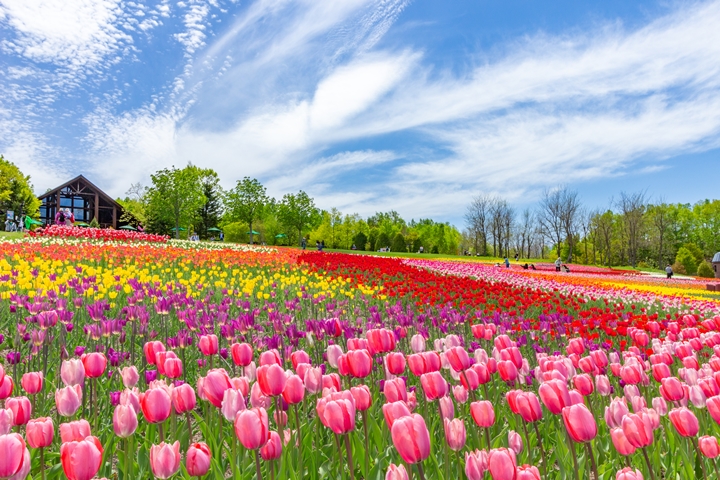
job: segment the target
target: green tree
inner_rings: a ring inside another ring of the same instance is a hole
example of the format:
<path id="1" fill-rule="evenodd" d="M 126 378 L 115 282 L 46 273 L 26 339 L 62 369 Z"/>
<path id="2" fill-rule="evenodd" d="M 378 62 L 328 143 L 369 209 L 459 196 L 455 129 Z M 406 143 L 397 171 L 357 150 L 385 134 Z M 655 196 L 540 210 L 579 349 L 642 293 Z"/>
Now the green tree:
<path id="1" fill-rule="evenodd" d="M 206 201 L 201 180 L 208 172 L 190 164 L 182 169 L 178 169 L 173 166 L 169 169 L 163 169 L 151 175 L 152 185 L 148 190 L 148 218 L 153 224 L 164 228 L 168 225 L 172 225 L 176 238 L 179 238 L 179 227 L 189 227 L 194 218 L 197 211 Z"/>
<path id="2" fill-rule="evenodd" d="M 389 247 L 391 242 L 388 234 L 382 231 L 381 231 L 378 236 L 376 242 L 376 249 L 380 249 L 382 248 Z"/>
<path id="3" fill-rule="evenodd" d="M 697 276 L 704 278 L 714 278 L 714 273 L 712 265 L 707 260 L 703 260 L 700 264 L 697 269 Z"/>
<path id="4" fill-rule="evenodd" d="M 30 182 L 30 177 L 23 174 L 17 166 L 0 155 L 0 210 L 4 211 L 11 210 L 15 213 L 16 217 L 23 215 L 28 215 L 31 217 L 37 217 L 39 208 L 41 203 L 33 192 L 32 186 Z"/>
<path id="5" fill-rule="evenodd" d="M 206 239 L 213 235 L 208 234 L 208 229 L 213 228 L 217 228 L 220 221 L 223 209 L 223 203 L 222 201 L 223 193 L 219 183 L 219 178 L 216 172 L 212 170 L 206 170 L 200 180 L 203 194 L 206 200 L 202 206 L 196 211 L 195 228 L 201 238 Z"/>
<path id="6" fill-rule="evenodd" d="M 694 275 L 697 271 L 698 262 L 695 257 L 689 249 L 685 247 L 681 247 L 678 251 L 676 257 L 676 263 L 682 265 L 684 268 L 686 273 L 690 275 Z"/>
<path id="7" fill-rule="evenodd" d="M 362 232 L 358 232 L 356 236 L 354 238 L 353 242 L 358 250 L 364 251 L 366 249 L 366 245 L 368 241 L 367 236 Z"/>
<path id="8" fill-rule="evenodd" d="M 304 230 L 313 228 L 319 224 L 322 218 L 318 210 L 315 206 L 314 201 L 307 193 L 301 190 L 296 194 L 285 194 L 278 206 L 277 212 L 279 220 L 288 228 L 296 229 L 298 236 L 298 242 L 302 237 Z"/>
<path id="9" fill-rule="evenodd" d="M 398 232 L 393 239 L 391 249 L 394 252 L 400 252 L 407 253 L 407 247 L 406 243 L 405 238 L 402 233 Z"/>
<path id="10" fill-rule="evenodd" d="M 227 203 L 229 217 L 233 220 L 243 222 L 248 224 L 250 233 L 250 244 L 253 244 L 253 224 L 262 218 L 268 205 L 271 201 L 267 194 L 265 187 L 255 178 L 246 177 L 238 181 L 234 189 L 229 192 Z"/>

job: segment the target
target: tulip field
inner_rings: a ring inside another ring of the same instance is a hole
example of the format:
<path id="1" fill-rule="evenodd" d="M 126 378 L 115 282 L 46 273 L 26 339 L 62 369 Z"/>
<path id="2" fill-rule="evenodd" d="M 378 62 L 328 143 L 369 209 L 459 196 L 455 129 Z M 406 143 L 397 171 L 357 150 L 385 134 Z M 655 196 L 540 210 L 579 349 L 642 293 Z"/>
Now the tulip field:
<path id="1" fill-rule="evenodd" d="M 178 242 L 147 234 L 59 228 L 19 240 L 0 242 L 0 479 L 301 479 L 638 480 L 717 478 L 720 434 L 720 296 L 707 295 L 699 281 L 664 280 L 632 272 L 587 268 L 570 274 L 502 268 L 470 261 L 411 259 L 305 251 L 298 249 Z"/>

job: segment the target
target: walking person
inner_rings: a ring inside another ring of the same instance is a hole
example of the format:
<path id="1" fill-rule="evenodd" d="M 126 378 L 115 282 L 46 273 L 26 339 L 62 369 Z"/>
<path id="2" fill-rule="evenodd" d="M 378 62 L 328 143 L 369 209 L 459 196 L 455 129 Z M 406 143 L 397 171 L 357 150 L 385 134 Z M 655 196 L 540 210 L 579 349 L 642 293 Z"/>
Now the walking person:
<path id="1" fill-rule="evenodd" d="M 506 268 L 510 268 L 510 263 L 508 257 L 505 257 L 504 260 L 505 266 Z"/>
<path id="2" fill-rule="evenodd" d="M 672 268 L 670 264 L 668 264 L 665 269 L 667 277 L 667 279 L 671 279 L 674 273 Z"/>
<path id="3" fill-rule="evenodd" d="M 302 237 L 301 242 L 301 246 L 302 250 L 305 250 L 307 245 L 307 242 L 305 237 Z"/>
<path id="4" fill-rule="evenodd" d="M 560 272 L 561 270 L 562 265 L 562 261 L 559 255 L 554 263 L 556 270 L 556 272 Z"/>

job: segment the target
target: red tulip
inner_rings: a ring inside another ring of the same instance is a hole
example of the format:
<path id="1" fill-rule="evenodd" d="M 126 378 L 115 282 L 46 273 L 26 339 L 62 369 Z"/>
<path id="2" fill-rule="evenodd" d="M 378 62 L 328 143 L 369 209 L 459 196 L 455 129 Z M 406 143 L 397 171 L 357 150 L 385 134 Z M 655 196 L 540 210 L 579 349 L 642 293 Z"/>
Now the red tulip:
<path id="1" fill-rule="evenodd" d="M 31 417 L 32 413 L 32 405 L 28 398 L 23 396 L 24 397 L 13 397 L 6 400 L 5 407 L 13 412 L 14 418 L 14 425 L 17 426 L 27 424 Z"/>
<path id="2" fill-rule="evenodd" d="M 493 406 L 490 401 L 479 401 L 470 403 L 470 410 L 472 418 L 479 427 L 484 428 L 488 428 L 495 424 L 495 415 Z"/>
<path id="3" fill-rule="evenodd" d="M 203 391 L 205 396 L 216 408 L 220 408 L 221 406 L 225 390 L 231 387 L 230 379 L 227 373 L 224 369 L 214 369 L 209 371 L 203 382 Z"/>
<path id="4" fill-rule="evenodd" d="M 395 464 L 390 464 L 386 473 L 385 480 L 409 480 L 408 473 L 403 465 L 396 466 Z"/>
<path id="5" fill-rule="evenodd" d="M 490 471 L 493 480 L 515 480 L 516 476 L 516 460 L 514 451 L 504 448 L 500 448 L 491 450 L 488 455 L 488 468 Z"/>
<path id="6" fill-rule="evenodd" d="M 270 365 L 263 365 L 257 369 L 257 373 L 258 383 L 262 392 L 264 395 L 274 397 L 282 394 L 286 384 L 287 378 L 285 371 L 278 364 L 272 364 Z"/>
<path id="7" fill-rule="evenodd" d="M 85 369 L 82 360 L 78 358 L 66 360 L 62 362 L 60 371 L 61 379 L 66 386 L 83 385 L 85 377 Z"/>
<path id="8" fill-rule="evenodd" d="M 27 444 L 32 448 L 44 448 L 49 446 L 52 444 L 54 437 L 54 426 L 51 418 L 47 417 L 34 419 L 29 421 L 26 428 L 26 436 Z"/>
<path id="9" fill-rule="evenodd" d="M 348 352 L 345 356 L 347 363 L 349 373 L 354 377 L 359 378 L 365 378 L 372 372 L 372 358 L 368 350 L 362 350 L 353 350 Z"/>
<path id="10" fill-rule="evenodd" d="M 434 371 L 423 374 L 420 379 L 423 390 L 428 401 L 431 401 L 445 396 L 448 392 L 448 386 L 447 382 L 440 373 L 436 371 Z"/>
<path id="11" fill-rule="evenodd" d="M 60 431 L 61 443 L 78 442 L 83 440 L 91 435 L 90 425 L 86 420 L 82 419 L 82 420 L 59 424 Z"/>
<path id="12" fill-rule="evenodd" d="M 173 445 L 163 442 L 158 445 L 152 445 L 150 452 L 150 464 L 154 477 L 162 479 L 167 479 L 177 473 L 180 468 L 181 457 L 180 452 L 180 444 L 177 440 Z"/>
<path id="13" fill-rule="evenodd" d="M 720 456 L 720 446 L 716 437 L 707 435 L 699 438 L 698 443 L 699 449 L 702 454 L 708 458 L 713 459 Z"/>
<path id="14" fill-rule="evenodd" d="M 166 389 L 159 387 L 157 388 L 152 388 L 140 395 L 140 403 L 142 411 L 147 421 L 151 423 L 159 423 L 164 421 L 170 416 L 171 410 L 171 398 Z"/>
<path id="15" fill-rule="evenodd" d="M 126 438 L 132 435 L 136 431 L 138 424 L 137 414 L 132 405 L 124 405 L 120 404 L 115 407 L 113 418 L 113 428 L 116 435 L 121 438 Z"/>
<path id="16" fill-rule="evenodd" d="M 521 466 L 518 466 L 516 470 L 516 480 L 541 480 L 540 473 L 537 467 L 529 465 L 525 465 Z"/>
<path id="17" fill-rule="evenodd" d="M 563 408 L 562 413 L 562 417 L 569 435 L 574 442 L 588 442 L 595 438 L 597 434 L 597 425 L 593 416 L 589 409 L 582 403 Z"/>
<path id="18" fill-rule="evenodd" d="M 59 415 L 66 417 L 73 417 L 82 404 L 82 387 L 77 384 L 73 386 L 68 386 L 56 390 L 55 395 L 56 408 Z"/>
<path id="19" fill-rule="evenodd" d="M 249 344 L 245 343 L 234 343 L 231 347 L 231 354 L 233 361 L 237 366 L 241 366 L 246 367 L 252 362 L 253 358 L 253 349 Z"/>
<path id="20" fill-rule="evenodd" d="M 200 443 L 196 443 L 189 446 L 186 457 L 186 468 L 190 476 L 195 477 L 202 477 L 207 474 L 210 468 L 211 458 L 211 454 L 208 445 L 202 442 Z"/>
<path id="21" fill-rule="evenodd" d="M 87 378 L 99 378 L 105 371 L 107 363 L 107 359 L 103 353 L 99 352 L 93 352 L 89 354 L 85 354 L 81 357 Z"/>
<path id="22" fill-rule="evenodd" d="M 392 430 L 392 427 L 395 421 L 400 418 L 411 415 L 411 413 L 406 403 L 402 401 L 397 402 L 384 404 L 382 407 L 384 417 L 389 430 Z"/>
<path id="23" fill-rule="evenodd" d="M 245 399 L 239 390 L 231 388 L 225 391 L 221 407 L 221 412 L 224 418 L 229 421 L 234 421 L 238 412 L 246 409 Z"/>
<path id="24" fill-rule="evenodd" d="M 213 334 L 210 334 L 201 336 L 198 342 L 198 347 L 204 356 L 211 356 L 217 354 L 219 350 L 218 345 L 218 337 Z"/>
<path id="25" fill-rule="evenodd" d="M 617 472 L 616 476 L 616 480 L 643 480 L 643 476 L 641 472 L 636 469 L 634 470 L 630 467 L 624 467 L 621 471 Z"/>
<path id="26" fill-rule="evenodd" d="M 455 419 L 451 420 L 445 417 L 444 422 L 445 437 L 449 447 L 452 451 L 460 451 L 464 447 L 466 440 L 466 430 L 463 421 L 459 419 Z"/>
<path id="27" fill-rule="evenodd" d="M 30 454 L 22 437 L 16 433 L 11 433 L 4 435 L 0 435 L 0 452 L 3 452 L 0 456 L 0 478 L 21 480 L 26 478 L 30 470 Z"/>
<path id="28" fill-rule="evenodd" d="M 260 454 L 264 461 L 269 461 L 274 460 L 280 458 L 282 451 L 282 447 L 283 447 L 281 439 L 279 435 L 276 431 L 271 431 L 270 435 L 268 440 L 264 446 L 260 448 Z"/>
<path id="29" fill-rule="evenodd" d="M 369 388 L 365 385 L 359 385 L 361 386 L 351 388 L 350 391 L 355 401 L 355 406 L 357 411 L 364 411 L 370 408 L 372 404 L 372 397 Z"/>
<path id="30" fill-rule="evenodd" d="M 413 464 L 423 461 L 430 455 L 430 443 L 429 432 L 422 416 L 414 414 L 397 419 L 393 424 L 391 434 L 394 446 L 400 455 L 406 463 Z"/>
<path id="31" fill-rule="evenodd" d="M 686 407 L 674 408 L 669 413 L 669 417 L 671 421 L 680 435 L 686 437 L 693 437 L 697 435 L 699 431 L 699 423 L 697 418 L 693 412 Z"/>
<path id="32" fill-rule="evenodd" d="M 254 409 L 240 411 L 237 415 L 234 424 L 235 432 L 242 445 L 247 449 L 252 450 L 258 449 L 266 443 L 269 438 L 268 416 L 265 408 L 252 408 Z"/>
<path id="33" fill-rule="evenodd" d="M 194 389 L 189 384 L 183 384 L 174 388 L 173 388 L 171 396 L 173 406 L 178 414 L 189 412 L 195 409 L 196 405 L 196 398 Z"/>
<path id="34" fill-rule="evenodd" d="M 406 360 L 404 354 L 399 352 L 391 352 L 386 355 L 385 360 L 386 365 L 389 372 L 393 375 L 401 375 L 405 370 L 406 364 Z"/>
<path id="35" fill-rule="evenodd" d="M 488 453 L 484 450 L 476 450 L 473 452 L 465 452 L 465 473 L 468 480 L 483 480 L 485 472 L 488 470 Z"/>
<path id="36" fill-rule="evenodd" d="M 611 438 L 614 445 L 619 454 L 626 456 L 631 455 L 636 451 L 636 447 L 631 444 L 628 440 L 622 428 L 612 428 L 611 431 Z"/>
<path id="37" fill-rule="evenodd" d="M 97 437 L 89 436 L 82 440 L 63 443 L 60 448 L 60 452 L 62 467 L 66 477 L 70 480 L 91 480 L 97 473 L 101 465 L 103 450 L 102 445 Z"/>

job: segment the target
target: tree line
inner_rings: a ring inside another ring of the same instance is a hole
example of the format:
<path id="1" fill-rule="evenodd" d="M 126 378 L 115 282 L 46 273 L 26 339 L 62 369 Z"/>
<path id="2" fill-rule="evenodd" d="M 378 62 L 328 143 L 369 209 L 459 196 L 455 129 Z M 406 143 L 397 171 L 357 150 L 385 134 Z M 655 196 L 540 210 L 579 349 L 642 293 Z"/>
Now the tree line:
<path id="1" fill-rule="evenodd" d="M 269 196 L 265 187 L 256 179 L 248 177 L 238 180 L 232 189 L 226 190 L 221 187 L 219 176 L 214 170 L 189 165 L 183 168 L 172 167 L 153 173 L 149 187 L 134 183 L 123 199 L 117 199 L 124 208 L 122 220 L 133 225 L 141 224 L 149 232 L 171 235 L 179 239 L 196 232 L 201 239 L 218 238 L 221 230 L 226 241 L 236 242 L 263 243 L 274 245 L 299 245 L 304 237 L 310 246 L 321 241 L 327 248 L 367 250 L 386 249 L 397 252 L 420 251 L 447 254 L 457 254 L 462 240 L 462 234 L 452 225 L 427 219 L 406 221 L 395 211 L 383 212 L 364 218 L 357 214 L 345 214 L 334 208 L 324 210 L 316 206 L 313 198 L 303 191 L 285 194 L 280 200 Z"/>
<path id="2" fill-rule="evenodd" d="M 472 199 L 466 210 L 462 246 L 476 255 L 512 256 L 516 253 L 522 258 L 546 258 L 556 255 L 568 263 L 593 264 L 611 266 L 628 265 L 633 267 L 664 268 L 670 264 L 676 273 L 706 276 L 712 276 L 712 268 L 709 261 L 720 248 L 720 200 L 704 200 L 693 204 L 672 204 L 661 200 L 651 203 L 645 192 L 623 193 L 616 199 L 611 199 L 607 209 L 589 209 L 581 203 L 577 192 L 566 187 L 545 190 L 535 208 L 527 208 L 519 212 L 499 196 L 479 195 Z"/>

